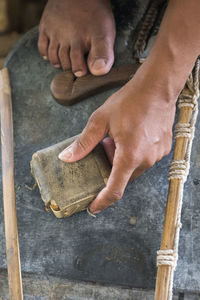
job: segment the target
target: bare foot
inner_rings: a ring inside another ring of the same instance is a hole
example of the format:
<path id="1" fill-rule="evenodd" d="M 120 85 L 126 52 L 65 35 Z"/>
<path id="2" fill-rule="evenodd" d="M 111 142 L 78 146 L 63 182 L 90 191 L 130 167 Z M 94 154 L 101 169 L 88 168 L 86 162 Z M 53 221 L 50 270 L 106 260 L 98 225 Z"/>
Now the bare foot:
<path id="1" fill-rule="evenodd" d="M 113 49 L 115 37 L 115 23 L 111 7 L 110 0 L 49 0 L 46 6 L 41 19 L 39 29 L 39 34 L 38 47 L 41 55 L 50 61 L 52 65 L 58 68 L 61 67 L 65 70 L 72 69 L 73 73 L 78 77 L 85 75 L 88 68 L 93 75 L 103 75 L 109 71 L 114 61 L 114 54 Z M 85 58 L 85 54 L 88 54 L 87 64 Z"/>

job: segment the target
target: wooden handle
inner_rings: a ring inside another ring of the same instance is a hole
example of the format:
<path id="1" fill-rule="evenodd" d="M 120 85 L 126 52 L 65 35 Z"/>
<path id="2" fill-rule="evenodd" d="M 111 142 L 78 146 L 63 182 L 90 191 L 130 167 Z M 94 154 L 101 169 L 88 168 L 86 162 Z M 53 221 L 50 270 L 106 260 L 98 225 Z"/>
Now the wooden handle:
<path id="1" fill-rule="evenodd" d="M 14 175 L 14 156 L 13 133 L 12 105 L 10 84 L 8 70 L 4 69 L 0 71 L 0 98 L 1 120 L 1 140 L 2 162 L 2 171 L 3 191 L 4 213 L 5 228 L 6 246 L 8 276 L 9 288 L 10 300 L 23 300 L 21 273 L 20 260 L 19 249 L 18 234 L 17 225 L 16 202 L 15 196 Z"/>
<path id="2" fill-rule="evenodd" d="M 162 237 L 161 246 L 161 250 L 173 249 L 174 245 L 176 227 L 176 223 L 178 210 L 179 199 L 180 185 L 180 179 L 172 178 L 170 182 L 168 193 L 167 203 L 165 216 L 164 227 Z M 168 265 L 159 265 L 158 268 L 157 275 L 155 296 L 155 300 L 168 300 L 169 286 L 170 276 L 172 269 L 172 267 Z M 173 160 L 184 160 L 186 152 L 188 142 L 188 138 L 184 137 L 180 137 L 176 139 L 174 152 L 173 156 Z M 178 123 L 189 123 L 191 119 L 192 113 L 192 107 L 181 107 L 180 110 Z"/>
<path id="3" fill-rule="evenodd" d="M 65 106 L 71 105 L 98 93 L 120 86 L 128 82 L 140 66 L 139 62 L 134 64 L 130 64 L 112 68 L 108 74 L 101 76 L 96 76 L 89 74 L 83 77 L 76 78 L 74 74 L 70 71 L 59 73 L 56 75 L 51 84 L 51 90 L 52 94 L 58 103 Z"/>

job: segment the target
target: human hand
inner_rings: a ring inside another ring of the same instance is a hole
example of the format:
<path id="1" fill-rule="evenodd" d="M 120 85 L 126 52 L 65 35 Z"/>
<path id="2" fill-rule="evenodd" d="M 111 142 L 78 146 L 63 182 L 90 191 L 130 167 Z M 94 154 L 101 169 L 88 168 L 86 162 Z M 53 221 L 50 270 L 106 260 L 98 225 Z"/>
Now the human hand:
<path id="1" fill-rule="evenodd" d="M 108 157 L 112 165 L 112 170 L 106 186 L 97 196 L 90 206 L 91 213 L 97 213 L 111 205 L 122 197 L 126 186 L 130 178 L 136 178 L 170 152 L 172 141 L 172 129 L 175 113 L 175 103 L 176 97 L 175 93 L 169 91 L 165 84 L 158 80 L 152 80 L 152 74 L 141 68 L 133 79 L 117 92 L 110 97 L 107 101 L 92 114 L 85 128 L 82 133 L 76 141 L 62 152 L 59 157 L 63 162 L 74 162 L 83 158 L 108 134 L 109 138 L 104 139 L 103 144 Z"/>

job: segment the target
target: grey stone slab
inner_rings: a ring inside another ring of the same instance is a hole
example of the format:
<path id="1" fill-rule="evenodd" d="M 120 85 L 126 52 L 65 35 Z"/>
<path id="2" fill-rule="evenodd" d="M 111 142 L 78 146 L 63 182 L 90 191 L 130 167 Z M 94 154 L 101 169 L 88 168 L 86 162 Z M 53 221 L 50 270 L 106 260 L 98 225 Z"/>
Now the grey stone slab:
<path id="1" fill-rule="evenodd" d="M 95 220 L 84 212 L 62 220 L 56 219 L 52 213 L 46 213 L 37 188 L 31 192 L 27 187 L 33 185 L 29 164 L 32 154 L 37 150 L 51 145 L 81 132 L 92 112 L 106 100 L 113 90 L 95 96 L 71 107 L 62 107 L 53 100 L 49 88 L 51 80 L 58 71 L 42 60 L 38 53 L 37 46 L 37 30 L 35 29 L 25 35 L 7 58 L 6 65 L 9 69 L 12 84 L 13 96 L 15 151 L 16 192 L 22 272 L 54 277 L 69 280 L 93 282 L 100 284 L 113 285 L 132 288 L 153 289 L 155 284 L 156 272 L 156 252 L 159 248 L 160 244 L 168 187 L 168 168 L 172 153 L 163 159 L 152 168 L 133 182 L 129 184 L 122 200 L 100 214 Z M 174 283 L 176 289 L 200 292 L 200 276 L 199 272 L 200 256 L 200 241 L 199 237 L 200 223 L 200 203 L 199 199 L 200 187 L 200 154 L 199 141 L 200 124 L 198 118 L 196 134 L 192 152 L 191 169 L 189 177 L 185 187 L 182 220 L 183 225 L 180 237 L 179 260 Z M 134 28 L 126 24 L 119 33 L 116 45 L 116 58 L 118 64 L 132 61 L 130 43 Z M 5 243 L 3 228 L 3 210 L 0 209 L 0 269 L 6 269 Z M 132 224 L 131 217 L 136 217 L 136 224 Z M 0 207 L 3 205 L 1 196 Z"/>

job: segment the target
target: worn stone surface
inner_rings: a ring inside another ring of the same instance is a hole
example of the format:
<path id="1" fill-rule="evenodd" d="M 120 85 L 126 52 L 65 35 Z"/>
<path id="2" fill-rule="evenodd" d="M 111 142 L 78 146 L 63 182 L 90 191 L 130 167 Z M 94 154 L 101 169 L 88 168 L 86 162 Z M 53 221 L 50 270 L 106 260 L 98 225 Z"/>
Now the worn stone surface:
<path id="1" fill-rule="evenodd" d="M 132 289 L 122 288 L 114 286 L 102 286 L 97 284 L 68 281 L 50 276 L 37 276 L 33 275 L 23 274 L 23 278 L 24 300 L 66 300 L 123 300 L 154 300 L 154 292 L 151 290 L 146 290 Z M 5 273 L 0 273 L 0 284 L 2 293 L 0 296 L 0 300 L 9 300 L 8 289 Z M 179 300 L 178 295 L 174 294 L 173 300 Z M 196 300 L 196 298 L 189 298 L 185 300 Z"/>
<path id="2" fill-rule="evenodd" d="M 73 216 L 68 219 L 59 220 L 54 217 L 52 213 L 46 213 L 37 188 L 31 192 L 27 187 L 33 185 L 29 164 L 32 154 L 37 150 L 48 146 L 81 132 L 92 112 L 107 99 L 113 90 L 96 96 L 70 107 L 62 107 L 53 100 L 49 88 L 51 80 L 58 71 L 42 60 L 37 51 L 37 30 L 32 30 L 22 39 L 8 57 L 6 64 L 10 72 L 13 91 L 16 180 L 16 191 L 22 270 L 28 273 L 44 275 L 69 280 L 95 282 L 99 284 L 115 285 L 125 287 L 148 289 L 153 289 L 155 284 L 156 270 L 156 252 L 159 248 L 160 244 L 168 186 L 167 176 L 169 163 L 172 153 L 129 185 L 122 200 L 100 214 L 95 220 L 83 212 Z M 182 220 L 183 225 L 180 237 L 179 260 L 174 283 L 176 289 L 200 292 L 200 241 L 199 237 L 200 223 L 200 203 L 199 199 L 200 187 L 200 168 L 199 141 L 200 124 L 198 118 L 196 134 L 192 152 L 191 171 L 185 187 Z M 119 34 L 116 46 L 116 58 L 118 64 L 132 61 L 130 47 L 131 34 L 132 28 L 126 27 Z M 0 210 L 0 269 L 6 269 L 5 244 L 3 226 L 3 210 Z M 46 299 L 35 297 L 28 299 Z M 132 222 L 132 217 L 137 222 Z M 2 196 L 0 202 L 2 208 Z"/>
<path id="3" fill-rule="evenodd" d="M 193 294 L 184 293 L 184 297 L 183 300 L 199 300 L 200 298 L 200 294 L 199 293 Z M 179 300 L 181 300 L 180 298 Z"/>

